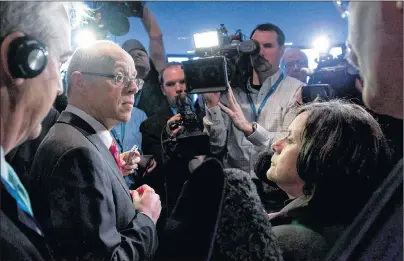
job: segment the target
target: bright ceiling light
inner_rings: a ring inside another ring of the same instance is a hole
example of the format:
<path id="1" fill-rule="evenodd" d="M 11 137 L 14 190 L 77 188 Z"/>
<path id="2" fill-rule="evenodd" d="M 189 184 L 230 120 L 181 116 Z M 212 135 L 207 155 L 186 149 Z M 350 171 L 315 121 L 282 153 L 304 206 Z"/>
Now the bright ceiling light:
<path id="1" fill-rule="evenodd" d="M 218 47 L 219 45 L 219 36 L 218 31 L 207 31 L 209 32 L 196 33 L 193 35 L 195 47 L 197 49 L 205 48 Z"/>
<path id="2" fill-rule="evenodd" d="M 90 45 L 96 41 L 96 37 L 94 33 L 88 29 L 80 29 L 82 30 L 78 31 L 75 37 L 75 44 L 79 47 L 85 47 Z"/>
<path id="3" fill-rule="evenodd" d="M 322 37 L 318 37 L 313 43 L 313 46 L 318 52 L 323 53 L 327 53 L 330 46 L 330 42 L 329 38 L 325 36 L 320 36 Z"/>

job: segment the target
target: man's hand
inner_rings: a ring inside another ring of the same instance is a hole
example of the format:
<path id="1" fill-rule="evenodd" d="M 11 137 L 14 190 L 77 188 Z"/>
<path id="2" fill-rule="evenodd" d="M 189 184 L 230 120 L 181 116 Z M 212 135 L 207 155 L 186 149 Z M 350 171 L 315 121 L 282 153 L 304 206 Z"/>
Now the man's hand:
<path id="1" fill-rule="evenodd" d="M 226 112 L 228 114 L 236 128 L 241 131 L 246 135 L 248 136 L 252 134 L 253 132 L 252 124 L 246 120 L 246 119 L 242 111 L 240 106 L 236 100 L 231 87 L 229 85 L 228 87 L 227 98 L 229 103 L 227 107 L 221 103 L 219 102 L 218 104 L 222 110 Z"/>
<path id="2" fill-rule="evenodd" d="M 181 120 L 181 116 L 180 114 L 176 114 L 167 121 L 167 126 L 166 130 L 168 134 L 172 137 L 176 136 L 179 132 L 183 130 L 183 126 L 179 126 L 174 129 L 171 128 L 172 125 L 179 122 Z"/>
<path id="3" fill-rule="evenodd" d="M 123 176 L 126 176 L 131 174 L 138 168 L 138 164 L 136 164 L 140 162 L 140 156 L 139 152 L 135 152 L 134 156 L 130 158 L 129 159 L 130 153 L 130 151 L 128 151 L 121 154 L 120 155 L 121 160 L 122 172 Z"/>
<path id="4" fill-rule="evenodd" d="M 203 95 L 203 97 L 206 102 L 207 107 L 210 108 L 214 107 L 218 105 L 220 100 L 221 94 L 220 92 L 215 92 L 217 93 L 207 93 Z"/>
<path id="5" fill-rule="evenodd" d="M 145 174 L 143 175 L 146 175 L 150 173 L 156 168 L 157 164 L 157 162 L 153 159 L 151 164 L 149 168 L 147 169 Z"/>
<path id="6" fill-rule="evenodd" d="M 153 221 L 156 224 L 161 212 L 161 203 L 159 195 L 155 193 L 155 192 L 152 188 L 147 185 L 144 185 L 135 190 L 131 190 L 131 193 L 133 202 L 135 209 L 144 214 L 150 217 Z"/>

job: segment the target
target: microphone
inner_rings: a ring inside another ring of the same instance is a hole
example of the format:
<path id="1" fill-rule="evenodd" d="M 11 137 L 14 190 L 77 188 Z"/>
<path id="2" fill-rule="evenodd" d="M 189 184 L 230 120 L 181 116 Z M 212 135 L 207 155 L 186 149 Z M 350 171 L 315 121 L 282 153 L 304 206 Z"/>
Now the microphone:
<path id="1" fill-rule="evenodd" d="M 306 68 L 304 67 L 300 69 L 300 73 L 301 72 L 307 75 L 308 76 L 312 75 L 313 73 L 314 75 L 314 70 L 310 68 Z"/>
<path id="2" fill-rule="evenodd" d="M 271 159 L 274 153 L 272 152 L 274 151 L 265 151 L 259 155 L 259 157 L 254 167 L 254 170 L 257 176 L 260 180 L 265 182 L 269 182 L 266 175 L 267 172 L 271 166 Z"/>

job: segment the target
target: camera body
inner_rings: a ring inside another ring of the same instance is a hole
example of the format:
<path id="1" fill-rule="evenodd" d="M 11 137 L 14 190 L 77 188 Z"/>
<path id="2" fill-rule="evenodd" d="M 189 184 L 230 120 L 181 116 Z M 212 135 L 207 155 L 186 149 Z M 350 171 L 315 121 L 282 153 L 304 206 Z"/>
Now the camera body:
<path id="1" fill-rule="evenodd" d="M 178 112 L 181 116 L 181 120 L 179 123 L 179 125 L 184 127 L 184 132 L 182 133 L 187 133 L 202 132 L 202 128 L 199 120 L 196 114 L 193 112 L 192 107 L 192 102 L 190 98 L 186 95 L 178 95 L 176 98 L 176 103 L 178 111 Z"/>
<path id="2" fill-rule="evenodd" d="M 187 88 L 188 92 L 192 94 L 197 93 L 215 92 L 219 92 L 226 91 L 229 81 L 229 70 L 227 64 L 227 59 L 223 56 L 212 56 L 209 57 L 191 61 L 184 61 L 182 66 L 184 71 Z"/>
<path id="3" fill-rule="evenodd" d="M 247 82 L 248 77 L 252 75 L 252 68 L 250 60 L 250 55 L 258 54 L 260 49 L 258 42 L 254 40 L 247 40 L 243 41 L 242 32 L 236 35 L 228 36 L 225 27 L 221 24 L 221 29 L 211 32 L 207 32 L 193 35 L 196 49 L 195 54 L 201 58 L 183 62 L 183 68 L 189 93 L 193 94 L 213 92 L 225 92 L 230 81 L 233 86 L 241 86 Z M 208 37 L 212 39 L 203 39 Z"/>
<path id="4" fill-rule="evenodd" d="M 172 158 L 190 159 L 198 155 L 206 155 L 210 153 L 209 136 L 203 132 L 203 126 L 197 116 L 192 109 L 192 100 L 186 95 L 181 94 L 176 97 L 176 104 L 178 112 L 181 116 L 181 120 L 169 128 L 174 129 L 182 126 L 183 130 L 178 136 L 170 137 L 163 142 L 165 156 Z"/>
<path id="5" fill-rule="evenodd" d="M 319 60 L 317 68 L 310 76 L 307 86 L 303 86 L 302 93 L 303 102 L 311 102 L 316 99 L 328 100 L 334 98 L 345 99 L 349 99 L 354 102 L 361 104 L 361 94 L 355 87 L 355 80 L 359 78 L 359 72 L 355 69 L 344 59 L 344 55 L 343 54 L 335 58 L 329 56 Z"/>

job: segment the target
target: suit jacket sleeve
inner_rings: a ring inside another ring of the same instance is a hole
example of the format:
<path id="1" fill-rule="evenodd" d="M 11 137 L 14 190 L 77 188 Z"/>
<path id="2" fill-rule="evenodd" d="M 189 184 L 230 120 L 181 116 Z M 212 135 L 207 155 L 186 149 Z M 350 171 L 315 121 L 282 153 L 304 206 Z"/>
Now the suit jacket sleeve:
<path id="1" fill-rule="evenodd" d="M 99 158 L 87 148 L 76 148 L 68 151 L 61 156 L 47 181 L 50 193 L 48 200 L 50 204 L 50 213 L 54 238 L 52 239 L 54 246 L 63 257 L 68 259 L 93 260 L 149 260 L 157 249 L 157 238 L 155 226 L 151 219 L 143 214 L 139 213 L 134 209 L 127 209 L 131 216 L 131 220 L 124 229 L 117 230 L 117 217 L 115 210 L 114 197 L 110 179 L 115 178 L 106 175 Z"/>

